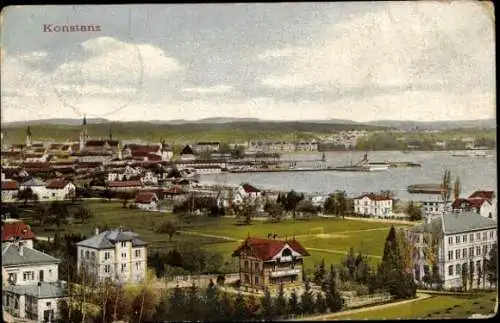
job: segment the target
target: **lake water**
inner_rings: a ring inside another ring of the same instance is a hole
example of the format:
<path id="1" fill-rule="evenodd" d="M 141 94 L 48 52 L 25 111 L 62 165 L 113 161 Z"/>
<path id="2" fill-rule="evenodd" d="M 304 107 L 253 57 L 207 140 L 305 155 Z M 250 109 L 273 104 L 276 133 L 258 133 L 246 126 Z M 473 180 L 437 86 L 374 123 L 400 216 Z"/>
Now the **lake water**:
<path id="1" fill-rule="evenodd" d="M 293 189 L 298 192 L 319 193 L 330 193 L 336 190 L 345 190 L 349 196 L 355 196 L 367 192 L 377 192 L 383 190 L 390 190 L 396 193 L 397 197 L 406 200 L 416 198 L 406 191 L 408 185 L 423 183 L 440 183 L 445 169 L 450 169 L 453 182 L 457 174 L 460 178 L 462 189 L 462 195 L 467 195 L 476 190 L 491 190 L 496 191 L 497 183 L 497 160 L 496 151 L 489 151 L 490 157 L 453 157 L 450 152 L 443 151 L 437 152 L 411 152 L 406 154 L 399 151 L 378 151 L 369 153 L 368 159 L 373 162 L 394 161 L 408 161 L 421 164 L 421 167 L 407 168 L 391 168 L 387 171 L 377 172 L 337 172 L 333 171 L 319 172 L 246 173 L 228 173 L 213 175 L 202 175 L 200 182 L 227 184 L 238 184 L 247 182 L 259 188 L 287 191 Z M 363 158 L 364 152 L 325 152 L 327 164 L 334 166 L 348 165 L 351 161 L 355 163 Z M 289 160 L 320 160 L 323 153 L 308 153 L 306 154 L 284 154 L 280 159 Z"/>

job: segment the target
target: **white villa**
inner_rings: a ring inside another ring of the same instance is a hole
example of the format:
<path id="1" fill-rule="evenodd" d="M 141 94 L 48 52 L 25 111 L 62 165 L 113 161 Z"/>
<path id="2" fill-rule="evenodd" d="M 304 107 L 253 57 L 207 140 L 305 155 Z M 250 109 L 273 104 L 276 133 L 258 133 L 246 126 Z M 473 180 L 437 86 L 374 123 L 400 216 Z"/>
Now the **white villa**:
<path id="1" fill-rule="evenodd" d="M 122 282 L 139 282 L 145 279 L 147 271 L 147 243 L 139 239 L 136 233 L 119 228 L 113 230 L 100 232 L 96 229 L 95 235 L 83 241 L 77 243 L 77 267 L 79 272 L 85 267 L 88 272 L 94 275 L 100 280 L 109 279 Z"/>
<path id="2" fill-rule="evenodd" d="M 70 198 L 72 194 L 74 194 L 76 189 L 75 185 L 69 181 L 63 180 L 53 180 L 48 183 L 46 187 L 45 194 L 43 197 L 45 199 L 47 198 L 53 200 L 62 200 Z"/>
<path id="3" fill-rule="evenodd" d="M 413 273 L 416 281 L 422 281 L 426 268 L 431 271 L 429 262 L 424 255 L 425 246 L 430 240 L 429 235 L 434 232 L 439 236 L 437 261 L 436 265 L 439 273 L 444 281 L 444 289 L 462 287 L 462 266 L 474 267 L 474 285 L 477 285 L 477 276 L 478 268 L 484 266 L 484 261 L 489 255 L 490 250 L 497 244 L 497 222 L 492 219 L 486 218 L 476 213 L 470 212 L 467 214 L 447 213 L 429 222 L 413 227 L 407 231 L 410 241 L 414 242 L 416 248 L 414 258 L 415 268 L 413 268 Z"/>
<path id="4" fill-rule="evenodd" d="M 378 195 L 373 193 L 368 193 L 370 194 L 365 194 L 358 197 L 354 198 L 354 213 L 362 215 L 368 215 L 376 217 L 387 217 L 392 215 L 393 201 L 390 197 L 382 195 Z"/>
<path id="5" fill-rule="evenodd" d="M 2 303 L 3 309 L 15 318 L 33 320 L 37 322 L 46 322 L 58 319 L 58 301 L 65 297 L 65 293 L 64 282 L 58 281 L 58 266 L 61 261 L 51 256 L 32 248 L 27 247 L 21 242 L 14 243 L 2 244 L 2 274 L 6 276 L 7 280 L 3 287 L 2 294 Z"/>

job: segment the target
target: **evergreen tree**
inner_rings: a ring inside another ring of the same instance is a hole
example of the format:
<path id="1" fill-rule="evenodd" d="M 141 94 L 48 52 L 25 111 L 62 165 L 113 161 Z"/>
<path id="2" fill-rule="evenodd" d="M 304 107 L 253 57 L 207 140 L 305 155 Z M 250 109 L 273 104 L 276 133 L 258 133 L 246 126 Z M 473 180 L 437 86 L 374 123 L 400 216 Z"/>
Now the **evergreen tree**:
<path id="1" fill-rule="evenodd" d="M 217 301 L 215 310 L 216 314 L 216 319 L 223 320 L 230 320 L 233 316 L 234 313 L 232 304 L 228 294 L 223 292 L 218 298 L 218 303 Z"/>
<path id="2" fill-rule="evenodd" d="M 219 308 L 220 307 L 219 302 L 217 287 L 216 286 L 212 280 L 210 280 L 209 284 L 206 289 L 205 292 L 205 300 L 204 304 L 205 310 L 204 309 L 205 317 L 202 319 L 211 320 L 216 320 L 217 318 L 217 313 L 218 312 L 214 311 L 214 307 Z"/>
<path id="3" fill-rule="evenodd" d="M 336 276 L 333 271 L 328 285 L 328 289 L 326 293 L 326 303 L 331 312 L 334 313 L 339 311 L 343 308 L 344 304 L 344 300 L 338 290 L 336 284 Z"/>
<path id="4" fill-rule="evenodd" d="M 198 320 L 203 318 L 203 313 L 201 310 L 202 308 L 201 299 L 199 296 L 199 289 L 195 286 L 194 282 L 190 288 L 189 288 L 187 293 L 185 311 L 190 314 L 188 314 L 189 318 L 193 320 Z"/>
<path id="5" fill-rule="evenodd" d="M 288 311 L 287 310 L 287 301 L 285 297 L 284 288 L 282 284 L 280 284 L 277 297 L 275 301 L 275 305 L 276 317 L 280 318 L 281 317 L 285 315 Z"/>
<path id="6" fill-rule="evenodd" d="M 297 293 L 295 290 L 293 290 L 289 298 L 289 310 L 291 314 L 299 314 L 300 312 L 300 306 Z"/>
<path id="7" fill-rule="evenodd" d="M 266 288 L 264 296 L 261 300 L 261 304 L 263 313 L 263 317 L 266 321 L 273 320 L 275 316 L 275 310 L 272 298 L 269 289 Z"/>
<path id="8" fill-rule="evenodd" d="M 315 307 L 314 300 L 311 288 L 309 281 L 305 281 L 305 289 L 301 296 L 301 312 L 305 314 L 307 314 L 314 313 Z"/>
<path id="9" fill-rule="evenodd" d="M 319 264 L 315 266 L 314 277 L 313 279 L 314 283 L 321 286 L 325 278 L 326 274 L 325 264 L 324 259 L 321 259 L 320 263 Z"/>
<path id="10" fill-rule="evenodd" d="M 184 291 L 177 285 L 173 290 L 169 302 L 169 308 L 168 315 L 170 319 L 183 320 L 187 319 L 186 314 L 185 307 L 186 303 L 186 299 Z"/>
<path id="11" fill-rule="evenodd" d="M 321 313 L 325 313 L 327 309 L 327 305 L 325 297 L 324 298 L 323 293 L 318 291 L 316 295 L 315 304 L 315 305 L 317 312 Z"/>
<path id="12" fill-rule="evenodd" d="M 234 310 L 233 319 L 236 321 L 241 321 L 247 319 L 248 319 L 248 310 L 247 305 L 242 294 L 238 293 L 234 301 Z"/>

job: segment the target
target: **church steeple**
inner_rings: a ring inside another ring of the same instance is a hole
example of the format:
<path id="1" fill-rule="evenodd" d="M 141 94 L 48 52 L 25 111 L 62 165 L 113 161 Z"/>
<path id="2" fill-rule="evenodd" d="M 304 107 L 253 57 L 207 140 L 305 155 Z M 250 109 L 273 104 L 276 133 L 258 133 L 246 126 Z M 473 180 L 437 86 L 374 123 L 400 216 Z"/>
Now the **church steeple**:
<path id="1" fill-rule="evenodd" d="M 79 144 L 80 150 L 83 150 L 86 144 L 87 138 L 88 140 L 87 131 L 87 126 L 86 128 L 87 122 L 85 114 L 83 120 L 82 124 L 83 128 L 81 132 L 80 133 L 80 142 Z"/>
<path id="2" fill-rule="evenodd" d="M 85 114 L 83 120 L 82 125 L 85 126 L 87 125 L 86 115 Z"/>
<path id="3" fill-rule="evenodd" d="M 109 128 L 108 138 L 111 142 L 113 139 L 113 138 L 111 126 Z"/>
<path id="4" fill-rule="evenodd" d="M 30 148 L 32 144 L 32 133 L 30 127 L 31 126 L 28 126 L 26 132 L 26 144 L 27 148 Z"/>

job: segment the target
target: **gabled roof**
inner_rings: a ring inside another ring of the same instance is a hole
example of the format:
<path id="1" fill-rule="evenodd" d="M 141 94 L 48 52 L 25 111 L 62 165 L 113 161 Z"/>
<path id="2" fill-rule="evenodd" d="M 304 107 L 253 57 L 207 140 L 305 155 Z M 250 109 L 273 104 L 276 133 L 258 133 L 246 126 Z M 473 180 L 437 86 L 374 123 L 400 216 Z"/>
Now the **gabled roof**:
<path id="1" fill-rule="evenodd" d="M 181 155 L 186 155 L 191 154 L 189 155 L 194 155 L 194 151 L 192 149 L 189 145 L 186 145 L 182 150 L 180 154 Z"/>
<path id="2" fill-rule="evenodd" d="M 91 237 L 85 240 L 81 241 L 75 245 L 85 247 L 96 249 L 110 249 L 115 247 L 115 242 L 132 242 L 132 247 L 145 246 L 148 244 L 142 240 L 138 239 L 138 234 L 131 231 L 125 231 L 121 229 L 115 229 L 113 230 L 105 231 Z"/>
<path id="3" fill-rule="evenodd" d="M 478 198 L 492 200 L 495 196 L 495 195 L 494 191 L 476 191 L 470 195 L 469 198 L 470 199 L 474 198 Z"/>
<path id="4" fill-rule="evenodd" d="M 490 204 L 492 203 L 486 198 L 470 198 L 466 199 L 460 198 L 455 200 L 452 204 L 452 208 L 455 209 L 459 209 L 463 207 L 470 208 L 476 208 L 478 209 L 486 202 Z"/>
<path id="5" fill-rule="evenodd" d="M 16 222 L 2 223 L 2 242 L 12 241 L 10 240 L 14 238 L 14 239 L 19 238 L 23 240 L 34 239 L 35 235 L 31 229 L 28 225 L 20 221 Z"/>
<path id="6" fill-rule="evenodd" d="M 247 183 L 244 183 L 241 185 L 246 194 L 247 193 L 256 193 L 260 192 L 260 190 L 251 185 Z"/>
<path id="7" fill-rule="evenodd" d="M 256 257 L 264 261 L 271 260 L 281 250 L 287 245 L 293 250 L 303 256 L 308 256 L 310 255 L 304 247 L 295 239 L 291 240 L 284 240 L 264 239 L 260 238 L 248 237 L 242 244 L 238 249 L 233 252 L 232 256 L 234 257 L 239 256 L 240 252 L 246 248 L 250 248 L 253 252 Z"/>
<path id="8" fill-rule="evenodd" d="M 6 181 L 2 181 L 1 184 L 1 190 L 3 191 L 7 191 L 18 190 L 18 185 L 16 181 L 8 180 Z"/>
<path id="9" fill-rule="evenodd" d="M 383 201 L 392 200 L 392 198 L 391 197 L 379 194 L 371 193 L 367 193 L 369 194 L 364 194 L 360 196 L 355 198 L 356 199 L 361 199 L 365 197 L 368 197 L 370 200 L 375 201 Z"/>
<path id="10" fill-rule="evenodd" d="M 42 252 L 35 249 L 30 248 L 23 246 L 22 255 L 20 253 L 20 247 L 12 242 L 8 244 L 2 244 L 2 266 L 6 266 L 27 265 L 31 264 L 54 263 L 60 263 L 60 260 Z"/>
<path id="11" fill-rule="evenodd" d="M 136 203 L 145 204 L 149 204 L 155 200 L 155 199 L 158 200 L 158 198 L 156 194 L 152 192 L 139 192 L 136 197 L 135 202 Z"/>
<path id="12" fill-rule="evenodd" d="M 62 189 L 66 187 L 70 182 L 66 180 L 53 180 L 49 182 L 46 187 L 48 189 Z"/>

